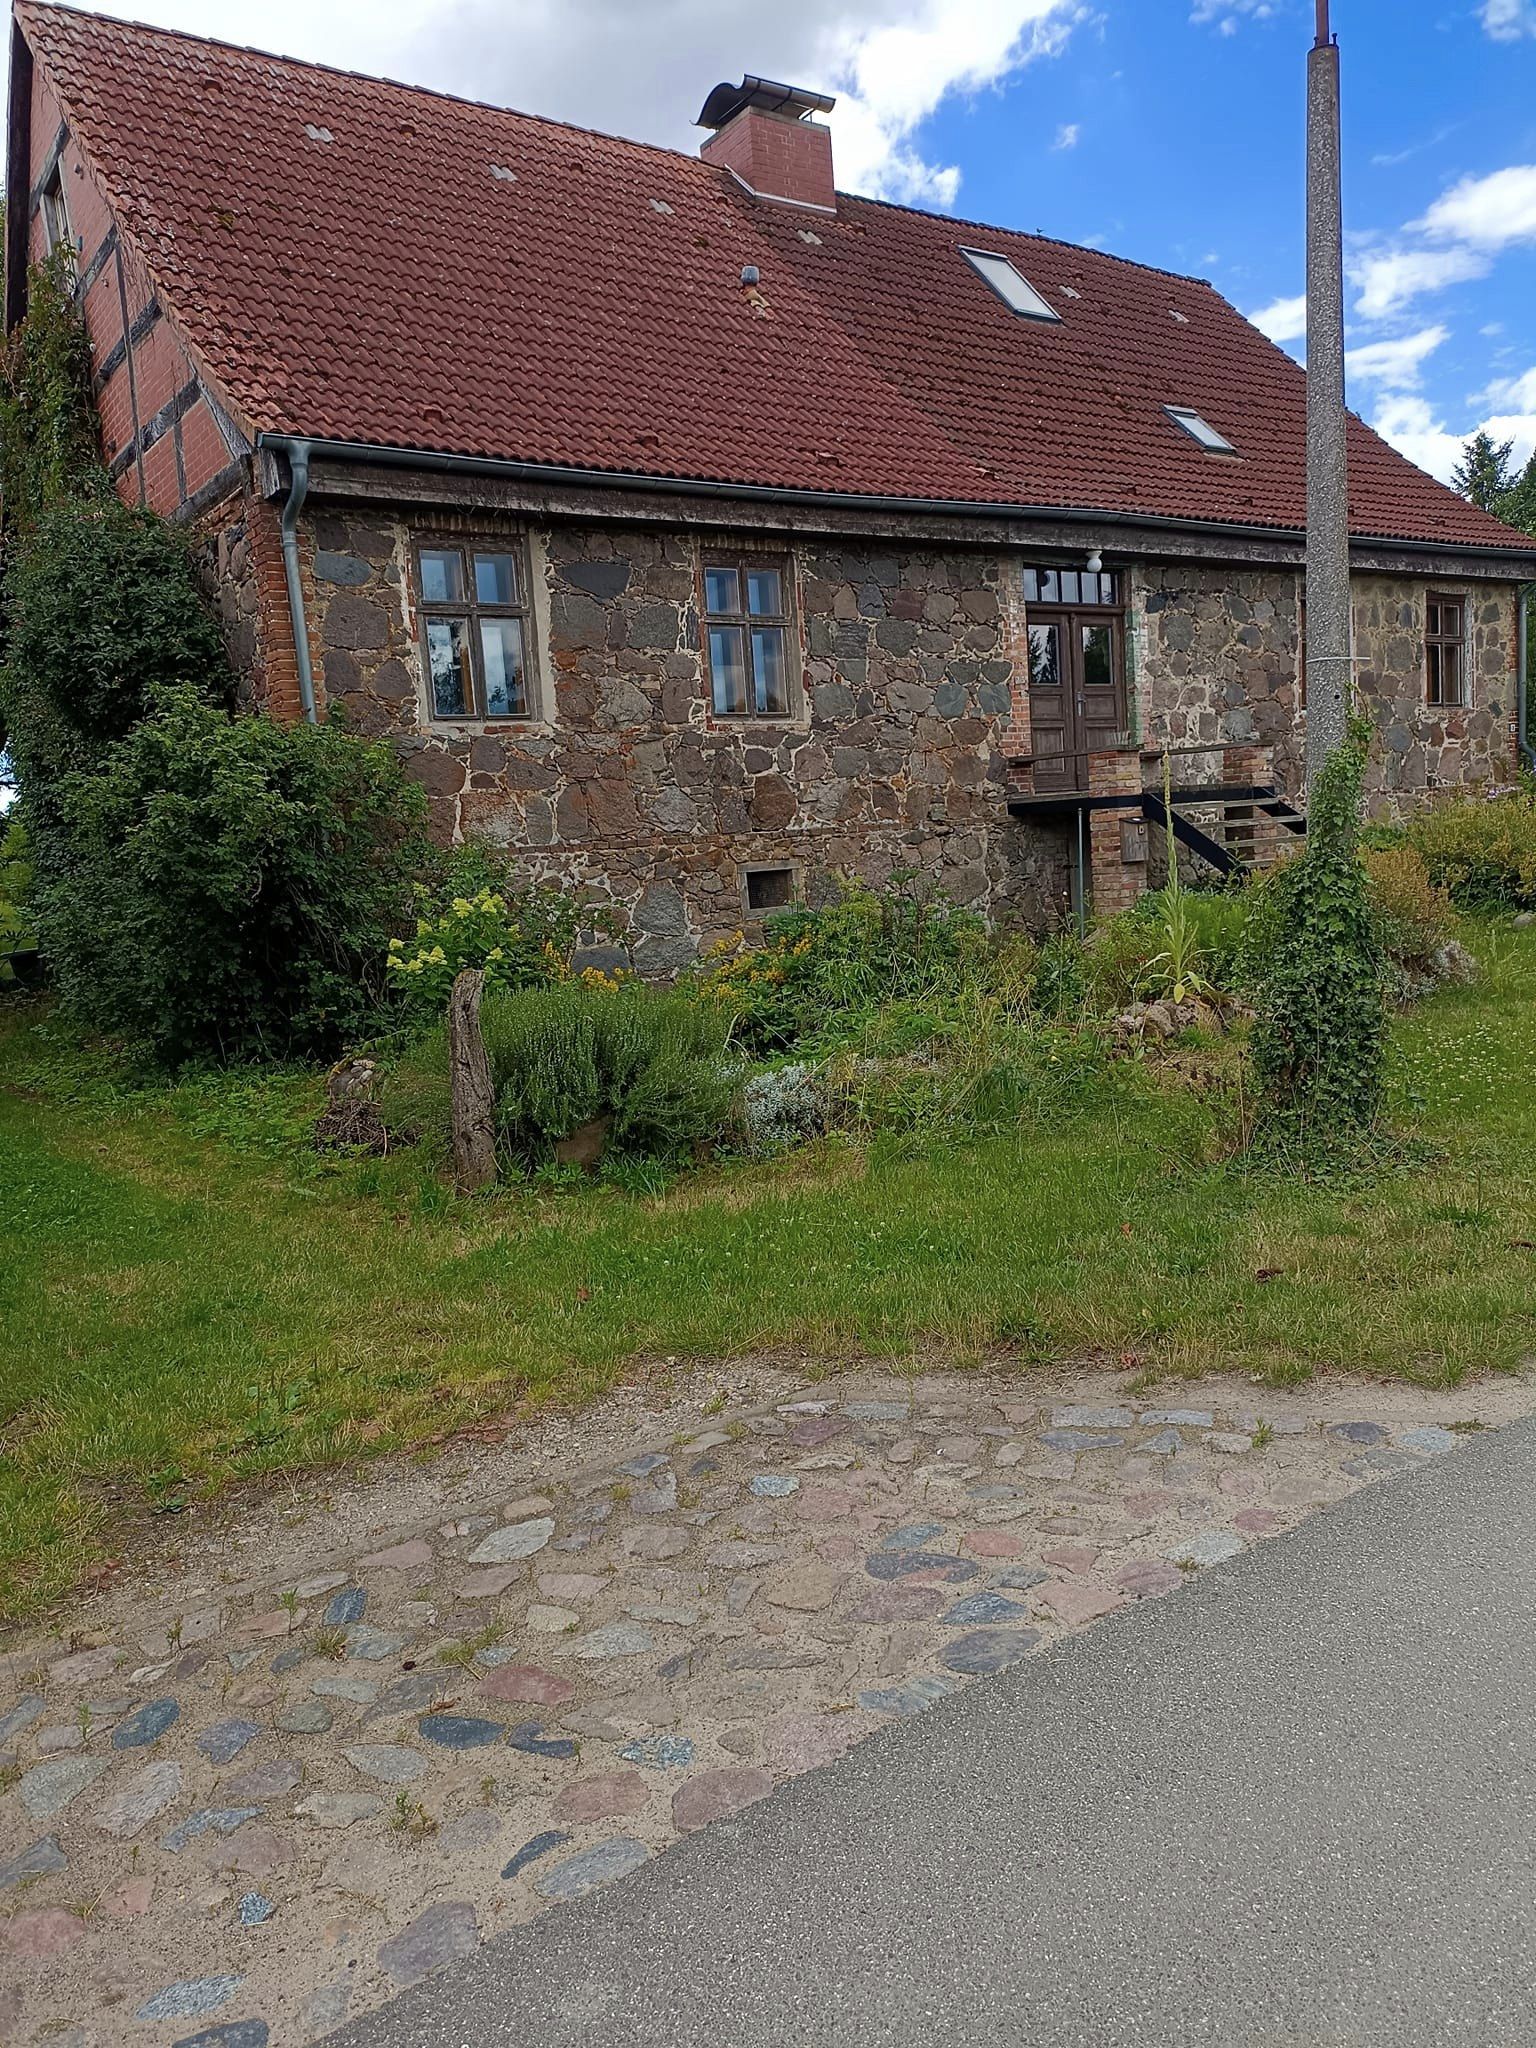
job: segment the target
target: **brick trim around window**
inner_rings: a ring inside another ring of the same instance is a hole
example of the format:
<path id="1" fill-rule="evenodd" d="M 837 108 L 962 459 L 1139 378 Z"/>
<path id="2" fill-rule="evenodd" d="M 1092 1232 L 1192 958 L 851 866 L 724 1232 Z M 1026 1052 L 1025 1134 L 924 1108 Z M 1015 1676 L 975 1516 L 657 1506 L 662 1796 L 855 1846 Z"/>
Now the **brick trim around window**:
<path id="1" fill-rule="evenodd" d="M 525 537 L 422 535 L 412 540 L 412 560 L 417 631 L 428 718 L 435 725 L 523 723 L 537 717 L 529 553 Z"/>

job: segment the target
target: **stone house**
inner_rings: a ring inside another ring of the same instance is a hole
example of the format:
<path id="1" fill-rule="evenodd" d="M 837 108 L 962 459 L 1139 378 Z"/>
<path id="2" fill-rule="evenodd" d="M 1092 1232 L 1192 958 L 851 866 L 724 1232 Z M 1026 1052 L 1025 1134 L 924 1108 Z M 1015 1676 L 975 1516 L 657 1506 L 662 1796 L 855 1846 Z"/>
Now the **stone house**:
<path id="1" fill-rule="evenodd" d="M 30 0 L 14 0 L 9 140 L 6 323 L 25 310 L 28 256 L 73 244 L 110 469 L 122 493 L 190 526 L 252 704 L 287 719 L 343 708 L 357 730 L 395 740 L 447 837 L 481 833 L 517 851 L 527 871 L 617 903 L 642 961 L 661 971 L 833 875 L 911 869 L 991 915 L 1060 916 L 1076 895 L 1108 909 L 1132 899 L 1157 857 L 1161 749 L 1173 750 L 1180 830 L 1210 859 L 1257 858 L 1293 818 L 1306 702 L 1301 640 L 1304 374 L 1206 284 L 1064 243 L 838 193 L 823 97 L 751 78 L 708 94 L 698 157 Z M 1518 744 L 1519 586 L 1536 576 L 1536 545 L 1465 503 L 1350 421 L 1356 693 L 1379 731 L 1372 772 L 1381 799 L 1509 777 Z"/>

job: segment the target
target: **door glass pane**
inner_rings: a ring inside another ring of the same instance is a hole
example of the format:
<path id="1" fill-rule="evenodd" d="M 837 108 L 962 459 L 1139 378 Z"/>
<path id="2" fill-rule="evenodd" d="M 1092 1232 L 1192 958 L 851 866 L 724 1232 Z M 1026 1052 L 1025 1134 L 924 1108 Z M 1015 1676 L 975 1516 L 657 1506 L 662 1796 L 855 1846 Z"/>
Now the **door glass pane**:
<path id="1" fill-rule="evenodd" d="M 1030 681 L 1033 688 L 1058 688 L 1061 682 L 1059 639 L 1059 628 L 1054 625 L 1037 625 L 1029 626 Z"/>
<path id="2" fill-rule="evenodd" d="M 738 571 L 731 568 L 705 568 L 705 596 L 706 610 L 713 614 L 733 614 L 741 611 Z"/>
<path id="3" fill-rule="evenodd" d="M 1079 602 L 1079 572 L 1063 570 L 1059 576 L 1061 600 L 1064 604 L 1075 604 Z"/>
<path id="4" fill-rule="evenodd" d="M 1054 603 L 1059 601 L 1059 581 L 1057 571 L 1048 569 L 1040 572 L 1039 582 L 1040 586 L 1040 602 L 1045 603 Z"/>
<path id="5" fill-rule="evenodd" d="M 463 560 L 458 550 L 422 550 L 420 558 L 422 597 L 427 604 L 462 603 L 465 594 Z"/>
<path id="6" fill-rule="evenodd" d="M 747 573 L 748 611 L 753 616 L 780 616 L 783 611 L 780 574 L 774 570 L 752 570 Z"/>
<path id="7" fill-rule="evenodd" d="M 715 712 L 723 714 L 745 714 L 749 708 L 747 685 L 746 658 L 743 629 L 738 627 L 711 627 L 709 631 L 709 650 Z"/>
<path id="8" fill-rule="evenodd" d="M 521 621 L 515 618 L 482 618 L 480 625 L 485 714 L 489 718 L 523 716 L 527 710 L 526 682 L 523 657 Z"/>
<path id="9" fill-rule="evenodd" d="M 1039 592 L 1037 572 L 1032 568 L 1026 568 L 1023 573 L 1023 595 L 1026 603 L 1038 602 Z"/>
<path id="10" fill-rule="evenodd" d="M 755 628 L 751 634 L 757 708 L 759 712 L 780 715 L 788 712 L 788 679 L 784 629 L 780 628 Z"/>
<path id="11" fill-rule="evenodd" d="M 1109 624 L 1085 625 L 1080 628 L 1083 666 L 1082 680 L 1084 689 L 1113 689 L 1115 680 L 1113 661 L 1113 634 Z"/>
<path id="12" fill-rule="evenodd" d="M 514 564 L 512 555 L 499 553 L 487 554 L 476 553 L 475 559 L 476 601 L 483 605 L 511 605 L 517 601 Z"/>
<path id="13" fill-rule="evenodd" d="M 471 706 L 465 625 L 463 620 L 432 618 L 426 622 L 426 636 L 434 712 L 437 717 L 468 716 Z"/>

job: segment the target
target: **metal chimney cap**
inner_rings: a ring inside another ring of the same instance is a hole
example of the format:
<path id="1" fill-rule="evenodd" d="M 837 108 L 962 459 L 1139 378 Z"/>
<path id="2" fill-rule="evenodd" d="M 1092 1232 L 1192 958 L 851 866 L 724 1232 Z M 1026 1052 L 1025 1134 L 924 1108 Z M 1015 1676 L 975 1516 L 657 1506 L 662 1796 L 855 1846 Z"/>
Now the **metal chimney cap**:
<path id="1" fill-rule="evenodd" d="M 722 82 L 709 93 L 695 126 L 716 130 L 721 129 L 748 107 L 771 113 L 787 113 L 798 119 L 832 110 L 836 103 L 835 97 L 744 73 L 740 86 Z"/>

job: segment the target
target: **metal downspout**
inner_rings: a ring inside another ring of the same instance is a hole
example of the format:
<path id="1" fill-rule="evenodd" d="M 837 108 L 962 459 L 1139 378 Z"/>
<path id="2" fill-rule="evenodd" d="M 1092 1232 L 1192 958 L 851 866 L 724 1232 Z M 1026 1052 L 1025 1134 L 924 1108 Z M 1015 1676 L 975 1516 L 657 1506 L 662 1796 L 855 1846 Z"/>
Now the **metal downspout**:
<path id="1" fill-rule="evenodd" d="M 1517 595 L 1516 723 L 1517 765 L 1536 770 L 1536 751 L 1532 745 L 1528 728 L 1529 605 L 1536 588 L 1536 582 L 1527 582 L 1519 587 Z"/>
<path id="2" fill-rule="evenodd" d="M 301 439 L 286 442 L 290 468 L 290 487 L 280 521 L 282 554 L 294 642 L 301 705 L 305 719 L 312 724 L 317 722 L 315 694 L 299 559 L 297 525 L 307 494 L 309 479 L 310 443 Z"/>

